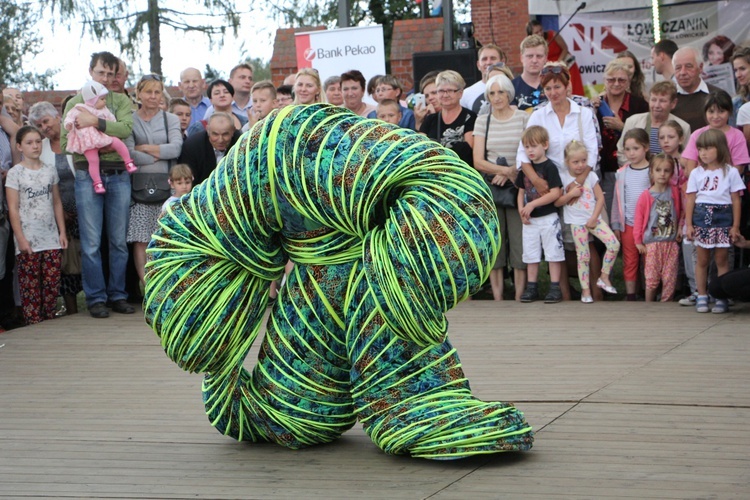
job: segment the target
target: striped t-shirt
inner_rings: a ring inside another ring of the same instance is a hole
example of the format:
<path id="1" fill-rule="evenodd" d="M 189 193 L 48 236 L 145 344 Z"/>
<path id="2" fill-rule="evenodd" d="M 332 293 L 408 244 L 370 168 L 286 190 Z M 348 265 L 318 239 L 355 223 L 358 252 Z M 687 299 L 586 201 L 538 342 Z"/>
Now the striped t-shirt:
<path id="1" fill-rule="evenodd" d="M 633 226 L 637 202 L 640 196 L 645 190 L 649 189 L 651 184 L 649 174 L 649 166 L 640 169 L 636 169 L 628 165 L 625 170 L 624 181 L 624 212 L 626 225 Z"/>
<path id="2" fill-rule="evenodd" d="M 652 127 L 650 131 L 649 150 L 652 155 L 658 154 L 662 152 L 658 137 L 659 131 L 659 127 Z"/>
<path id="3" fill-rule="evenodd" d="M 506 121 L 501 121 L 493 117 L 491 113 L 478 116 L 476 120 L 473 132 L 475 136 L 480 136 L 484 137 L 487 129 L 487 119 L 490 119 L 489 137 L 486 139 L 485 146 L 487 153 L 487 161 L 494 163 L 498 157 L 505 157 L 509 166 L 515 166 L 516 162 L 516 155 L 519 143 L 530 114 L 522 111 L 516 110 L 512 116 Z"/>

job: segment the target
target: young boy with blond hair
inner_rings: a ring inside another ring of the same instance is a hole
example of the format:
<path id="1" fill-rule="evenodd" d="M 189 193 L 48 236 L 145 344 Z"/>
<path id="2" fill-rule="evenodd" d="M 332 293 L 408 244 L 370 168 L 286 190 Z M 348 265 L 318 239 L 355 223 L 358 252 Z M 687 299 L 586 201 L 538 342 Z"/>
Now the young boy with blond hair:
<path id="1" fill-rule="evenodd" d="M 550 280 L 550 288 L 544 300 L 545 303 L 556 303 L 562 300 L 560 281 L 562 266 L 565 259 L 560 219 L 554 203 L 561 196 L 562 184 L 557 166 L 546 155 L 546 151 L 549 146 L 549 136 L 547 130 L 540 126 L 530 126 L 524 131 L 521 140 L 532 166 L 539 177 L 547 181 L 550 192 L 540 195 L 529 179 L 520 170 L 515 184 L 519 188 L 518 207 L 523 224 L 522 234 L 523 246 L 523 262 L 527 264 L 527 283 L 526 288 L 520 298 L 521 302 L 533 302 L 539 299 L 538 282 L 539 263 L 542 259 L 542 251 L 549 266 Z"/>
<path id="2" fill-rule="evenodd" d="M 391 124 L 398 125 L 402 117 L 401 107 L 397 101 L 392 99 L 385 99 L 378 103 L 376 110 L 376 118 Z"/>

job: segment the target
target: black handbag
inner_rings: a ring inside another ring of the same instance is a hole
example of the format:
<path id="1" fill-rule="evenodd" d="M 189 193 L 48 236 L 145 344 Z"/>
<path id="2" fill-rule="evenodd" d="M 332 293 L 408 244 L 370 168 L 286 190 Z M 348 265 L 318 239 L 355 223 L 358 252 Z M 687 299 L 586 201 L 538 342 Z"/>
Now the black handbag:
<path id="1" fill-rule="evenodd" d="M 518 193 L 518 189 L 512 181 L 507 181 L 502 186 L 491 183 L 495 175 L 483 173 L 483 177 L 490 189 L 495 205 L 500 207 L 509 208 L 517 208 Z M 487 116 L 487 122 L 485 134 L 485 160 L 487 160 L 487 146 L 491 116 Z M 496 159 L 496 165 L 508 166 L 506 157 L 500 157 Z"/>
<path id="2" fill-rule="evenodd" d="M 169 183 L 169 173 L 143 173 L 139 171 L 131 174 L 131 197 L 134 202 L 144 204 L 163 204 L 171 195 L 171 187 Z M 163 113 L 164 121 L 164 127 L 167 137 L 167 144 L 169 144 L 169 132 L 166 113 Z M 171 167 L 171 159 L 167 164 Z"/>
<path id="3" fill-rule="evenodd" d="M 169 183 L 169 174 L 165 173 L 148 173 L 136 172 L 131 175 L 131 196 L 133 201 L 137 203 L 148 204 L 161 204 L 169 198 L 171 194 L 171 187 Z"/>

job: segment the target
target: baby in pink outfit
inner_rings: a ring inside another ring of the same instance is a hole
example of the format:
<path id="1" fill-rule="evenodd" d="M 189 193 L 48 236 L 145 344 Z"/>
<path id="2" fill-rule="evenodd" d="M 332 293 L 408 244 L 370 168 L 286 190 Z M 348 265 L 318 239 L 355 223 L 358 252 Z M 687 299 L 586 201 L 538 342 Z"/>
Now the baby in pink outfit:
<path id="1" fill-rule="evenodd" d="M 76 105 L 68 112 L 64 122 L 64 126 L 68 132 L 67 141 L 67 150 L 74 153 L 83 154 L 88 162 L 88 170 L 93 182 L 94 191 L 98 194 L 104 194 L 106 190 L 102 181 L 99 168 L 99 149 L 110 146 L 123 158 L 127 172 L 133 174 L 137 169 L 126 146 L 119 138 L 110 136 L 92 126 L 81 128 L 75 127 L 75 120 L 83 109 L 100 118 L 109 121 L 116 121 L 115 117 L 106 106 L 106 97 L 108 90 L 100 83 L 93 81 L 88 81 L 80 91 L 84 102 Z"/>

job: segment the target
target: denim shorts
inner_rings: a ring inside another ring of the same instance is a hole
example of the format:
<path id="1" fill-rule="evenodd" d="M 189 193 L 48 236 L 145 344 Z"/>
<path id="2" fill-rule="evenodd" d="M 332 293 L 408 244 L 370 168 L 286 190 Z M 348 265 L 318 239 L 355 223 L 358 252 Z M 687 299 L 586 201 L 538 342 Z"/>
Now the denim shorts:
<path id="1" fill-rule="evenodd" d="M 704 248 L 727 247 L 731 247 L 731 241 L 729 237 L 729 232 L 732 226 L 733 220 L 733 210 L 732 205 L 724 205 L 696 204 L 694 209 L 692 222 L 695 230 L 695 244 Z"/>

